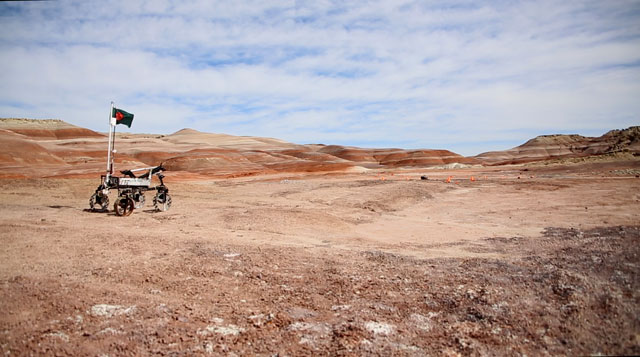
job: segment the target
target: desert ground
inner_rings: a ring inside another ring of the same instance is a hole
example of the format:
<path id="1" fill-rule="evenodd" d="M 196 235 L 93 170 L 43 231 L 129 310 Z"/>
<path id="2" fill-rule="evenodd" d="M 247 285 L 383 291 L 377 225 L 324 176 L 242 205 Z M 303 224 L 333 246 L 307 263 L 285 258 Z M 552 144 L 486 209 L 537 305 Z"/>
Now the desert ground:
<path id="1" fill-rule="evenodd" d="M 356 173 L 280 173 L 231 178 L 189 177 L 168 172 L 165 181 L 174 200 L 169 212 L 156 212 L 148 205 L 127 217 L 88 210 L 88 201 L 100 178 L 0 178 L 0 350 L 5 355 L 280 355 L 593 355 L 640 354 L 640 174 L 638 160 L 623 165 L 608 162 L 439 169 L 382 169 Z"/>

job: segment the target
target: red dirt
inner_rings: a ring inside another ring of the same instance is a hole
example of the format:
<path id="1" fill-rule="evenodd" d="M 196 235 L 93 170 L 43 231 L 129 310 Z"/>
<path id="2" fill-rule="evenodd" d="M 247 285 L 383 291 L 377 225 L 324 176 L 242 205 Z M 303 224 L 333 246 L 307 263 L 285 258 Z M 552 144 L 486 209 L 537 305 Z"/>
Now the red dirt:
<path id="1" fill-rule="evenodd" d="M 106 137 L 39 138 L 0 128 L 0 352 L 6 355 L 418 355 L 640 355 L 640 160 L 629 152 L 586 158 L 556 160 L 527 165 L 449 169 L 393 167 L 436 162 L 461 164 L 465 159 L 447 151 L 425 150 L 367 149 L 291 144 L 274 139 L 241 137 L 184 130 L 168 136 L 118 133 L 116 171 L 166 162 L 166 182 L 174 201 L 169 212 L 155 212 L 149 203 L 128 217 L 88 210 L 88 201 L 105 169 Z M 30 122 L 18 119 L 4 121 L 0 124 L 66 127 L 62 121 Z"/>
<path id="2" fill-rule="evenodd" d="M 1 269 L 0 274 L 0 351 L 12 354 L 103 355 L 183 354 L 380 355 L 519 355 L 640 354 L 639 274 L 640 219 L 640 180 L 632 176 L 586 176 L 576 169 L 571 177 L 537 169 L 535 178 L 521 177 L 522 171 L 488 170 L 431 171 L 428 180 L 420 180 L 417 172 L 391 171 L 352 175 L 299 175 L 187 181 L 185 175 L 168 172 L 167 180 L 175 205 L 164 214 L 141 208 L 126 218 L 86 211 L 86 203 L 98 179 L 0 180 Z M 456 184 L 444 184 L 444 178 L 451 176 Z"/>

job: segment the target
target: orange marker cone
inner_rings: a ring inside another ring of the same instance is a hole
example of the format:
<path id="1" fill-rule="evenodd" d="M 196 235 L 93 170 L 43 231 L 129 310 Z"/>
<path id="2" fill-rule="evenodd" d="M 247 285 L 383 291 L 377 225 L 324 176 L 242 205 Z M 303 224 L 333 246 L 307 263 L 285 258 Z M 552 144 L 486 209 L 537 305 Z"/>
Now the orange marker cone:
<path id="1" fill-rule="evenodd" d="M 470 181 L 473 182 L 477 180 L 473 177 L 475 176 L 471 176 Z"/>
<path id="2" fill-rule="evenodd" d="M 447 183 L 451 183 L 451 176 L 450 176 L 444 181 Z"/>

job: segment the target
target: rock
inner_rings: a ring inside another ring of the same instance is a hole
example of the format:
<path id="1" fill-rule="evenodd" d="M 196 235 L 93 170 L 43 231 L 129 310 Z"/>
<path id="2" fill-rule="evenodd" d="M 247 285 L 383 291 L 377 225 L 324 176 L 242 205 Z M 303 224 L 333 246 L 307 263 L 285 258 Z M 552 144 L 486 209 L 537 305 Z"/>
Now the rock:
<path id="1" fill-rule="evenodd" d="M 105 334 L 115 335 L 122 334 L 123 332 L 110 327 L 108 327 L 96 333 L 96 335 L 107 335 Z"/>
<path id="2" fill-rule="evenodd" d="M 116 316 L 123 315 L 128 315 L 133 314 L 136 310 L 136 306 L 125 307 L 118 305 L 99 304 L 91 307 L 90 314 L 94 316 L 106 317 L 110 318 Z"/>
<path id="3" fill-rule="evenodd" d="M 68 342 L 69 340 L 69 336 L 66 334 L 62 332 L 53 332 L 43 335 L 46 336 L 56 338 L 61 340 L 65 342 Z"/>
<path id="4" fill-rule="evenodd" d="M 198 330 L 197 334 L 204 336 L 215 334 L 226 336 L 230 335 L 235 336 L 246 331 L 244 328 L 237 326 L 233 324 L 228 324 L 230 325 L 224 326 L 210 325 L 201 330 Z"/>
<path id="5" fill-rule="evenodd" d="M 365 329 L 374 334 L 374 336 L 382 335 L 385 336 L 393 334 L 395 331 L 395 326 L 390 324 L 377 322 L 373 321 L 369 321 L 364 324 Z"/>
<path id="6" fill-rule="evenodd" d="M 410 321 L 419 329 L 424 331 L 428 331 L 432 329 L 432 324 L 431 319 L 434 317 L 439 315 L 439 313 L 431 312 L 429 312 L 427 316 L 415 313 L 410 315 Z"/>

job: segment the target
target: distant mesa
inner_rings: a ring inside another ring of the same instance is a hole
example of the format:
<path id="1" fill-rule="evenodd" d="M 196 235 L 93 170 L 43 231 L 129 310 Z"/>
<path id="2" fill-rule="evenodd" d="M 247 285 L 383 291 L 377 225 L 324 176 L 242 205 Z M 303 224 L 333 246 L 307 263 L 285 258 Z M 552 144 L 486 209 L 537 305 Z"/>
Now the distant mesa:
<path id="1" fill-rule="evenodd" d="M 336 172 L 365 172 L 374 169 L 409 167 L 455 169 L 481 164 L 488 165 L 517 164 L 559 158 L 570 158 L 621 152 L 640 153 L 640 126 L 621 130 L 613 130 L 600 137 L 594 138 L 577 135 L 545 135 L 534 138 L 519 146 L 508 150 L 483 153 L 474 157 L 464 157 L 451 151 L 430 149 L 408 150 L 396 148 L 362 148 L 349 146 L 316 144 L 300 145 L 273 138 L 269 138 L 208 133 L 186 128 L 169 135 L 137 134 L 121 134 L 116 141 L 116 170 L 143 167 L 162 164 L 171 172 L 179 172 L 200 177 L 235 177 L 275 173 Z M 55 119 L 47 120 L 17 119 L 0 119 L 0 177 L 94 177 L 105 171 L 107 139 L 105 135 Z"/>
<path id="2" fill-rule="evenodd" d="M 201 134 L 203 133 L 194 129 L 188 128 L 184 128 L 182 129 L 177 131 L 167 136 L 191 135 L 194 135 Z"/>
<path id="3" fill-rule="evenodd" d="M 408 150 L 392 148 L 388 149 L 370 149 L 332 145 L 320 147 L 319 152 L 326 153 L 345 160 L 354 162 L 358 165 L 369 168 L 378 167 L 391 167 L 432 166 L 456 163 L 474 164 L 479 163 L 473 158 L 467 158 L 447 150 Z"/>
<path id="4" fill-rule="evenodd" d="M 473 157 L 484 165 L 495 165 L 518 164 L 555 159 L 576 158 L 625 152 L 636 155 L 640 155 L 640 126 L 633 126 L 622 130 L 612 130 L 599 137 L 586 137 L 579 135 L 544 135 L 536 137 L 517 147 L 508 150 L 483 153 Z"/>
<path id="5" fill-rule="evenodd" d="M 105 135 L 88 129 L 75 126 L 58 119 L 34 119 L 12 118 L 0 118 L 0 129 L 4 129 L 33 138 L 48 139 L 64 139 L 90 137 L 102 137 Z"/>

